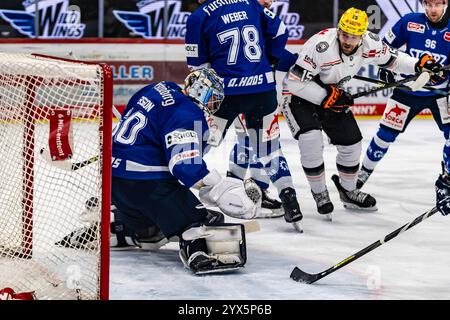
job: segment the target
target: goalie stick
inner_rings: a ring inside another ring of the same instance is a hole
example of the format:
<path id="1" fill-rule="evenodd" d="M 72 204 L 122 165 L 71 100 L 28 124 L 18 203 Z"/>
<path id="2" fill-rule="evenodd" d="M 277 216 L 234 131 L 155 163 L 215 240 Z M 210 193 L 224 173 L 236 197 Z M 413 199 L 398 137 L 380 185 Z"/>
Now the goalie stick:
<path id="1" fill-rule="evenodd" d="M 297 267 L 292 270 L 290 277 L 295 281 L 304 283 L 311 284 L 334 272 L 361 257 L 380 246 L 396 237 L 402 233 L 408 230 L 419 223 L 435 214 L 439 210 L 435 207 L 424 213 L 412 221 L 406 224 L 392 232 L 386 236 L 382 239 L 375 242 L 356 253 L 350 256 L 331 267 L 320 273 L 312 274 L 305 272 Z"/>

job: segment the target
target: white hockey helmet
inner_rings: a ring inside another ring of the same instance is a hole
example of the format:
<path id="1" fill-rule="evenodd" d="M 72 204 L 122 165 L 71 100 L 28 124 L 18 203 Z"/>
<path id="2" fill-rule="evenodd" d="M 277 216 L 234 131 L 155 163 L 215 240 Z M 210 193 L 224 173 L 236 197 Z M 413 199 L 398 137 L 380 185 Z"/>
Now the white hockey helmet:
<path id="1" fill-rule="evenodd" d="M 224 82 L 212 68 L 205 68 L 194 71 L 187 76 L 184 83 L 186 94 L 190 97 L 206 112 L 211 115 L 215 113 L 219 108 L 224 98 Z"/>

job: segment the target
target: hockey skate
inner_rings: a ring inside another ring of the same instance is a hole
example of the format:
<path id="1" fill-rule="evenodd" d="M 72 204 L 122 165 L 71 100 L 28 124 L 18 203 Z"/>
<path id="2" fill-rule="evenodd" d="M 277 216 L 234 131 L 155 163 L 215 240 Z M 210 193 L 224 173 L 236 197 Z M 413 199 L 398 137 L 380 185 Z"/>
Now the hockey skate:
<path id="1" fill-rule="evenodd" d="M 366 182 L 372 173 L 374 171 L 371 171 L 362 166 L 358 174 L 357 187 L 357 189 L 361 189 L 362 187 Z"/>
<path id="2" fill-rule="evenodd" d="M 344 189 L 340 183 L 338 175 L 333 175 L 332 180 L 336 186 L 339 192 L 340 198 L 343 204 L 346 209 L 351 209 L 367 211 L 376 211 L 377 209 L 376 204 L 376 200 L 370 195 L 359 190 L 360 189 L 355 189 L 351 191 Z"/>
<path id="3" fill-rule="evenodd" d="M 282 203 L 279 201 L 270 197 L 267 189 L 261 189 L 262 193 L 262 198 L 261 209 L 260 213 L 255 217 L 258 218 L 276 218 L 281 217 L 284 215 L 284 211 L 282 207 Z"/>
<path id="4" fill-rule="evenodd" d="M 95 249 L 98 243 L 97 239 L 98 229 L 98 223 L 93 223 L 90 225 L 81 227 L 75 230 L 64 237 L 59 241 L 55 242 L 56 246 L 64 247 L 74 249 Z"/>
<path id="5" fill-rule="evenodd" d="M 289 187 L 282 190 L 280 194 L 280 197 L 284 211 L 284 218 L 287 223 L 291 223 L 298 232 L 303 233 L 302 227 L 300 223 L 303 217 L 296 197 L 295 190 Z"/>
<path id="6" fill-rule="evenodd" d="M 332 218 L 331 213 L 334 209 L 334 207 L 330 199 L 329 195 L 328 190 L 322 191 L 324 192 L 315 193 L 311 190 L 314 199 L 316 203 L 318 213 L 324 216 L 327 220 L 332 221 Z"/>

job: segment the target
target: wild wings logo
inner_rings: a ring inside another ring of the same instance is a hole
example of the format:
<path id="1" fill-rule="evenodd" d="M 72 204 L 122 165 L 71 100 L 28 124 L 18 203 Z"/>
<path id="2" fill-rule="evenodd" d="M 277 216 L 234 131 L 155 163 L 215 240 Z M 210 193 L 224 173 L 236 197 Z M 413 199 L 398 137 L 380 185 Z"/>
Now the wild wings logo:
<path id="1" fill-rule="evenodd" d="M 16 10 L 0 10 L 0 17 L 8 22 L 15 29 L 22 34 L 32 38 L 36 37 L 35 23 L 34 21 L 36 13 L 36 1 L 38 1 L 39 31 L 39 38 L 47 39 L 56 38 L 79 38 L 83 37 L 86 25 L 81 23 L 81 14 L 78 7 L 74 6 L 70 6 L 69 0 L 27 0 L 21 3 L 25 9 L 24 11 Z"/>
<path id="2" fill-rule="evenodd" d="M 125 25 L 128 29 L 136 34 L 141 36 L 146 39 L 161 39 L 165 38 L 164 31 L 164 27 L 165 15 L 164 11 L 166 2 L 167 2 L 167 38 L 172 39 L 184 39 L 186 32 L 186 22 L 191 12 L 182 12 L 181 9 L 182 1 L 178 0 L 170 0 L 166 1 L 160 0 L 144 0 L 137 3 L 137 5 L 139 12 L 133 11 L 126 11 L 114 10 L 113 12 L 116 18 Z"/>
<path id="3" fill-rule="evenodd" d="M 289 39 L 294 40 L 302 39 L 304 30 L 304 25 L 299 24 L 300 20 L 300 14 L 293 12 L 289 12 L 289 0 L 279 0 L 275 2 L 274 1 L 270 9 L 277 15 L 278 15 L 285 24 L 288 30 Z"/>

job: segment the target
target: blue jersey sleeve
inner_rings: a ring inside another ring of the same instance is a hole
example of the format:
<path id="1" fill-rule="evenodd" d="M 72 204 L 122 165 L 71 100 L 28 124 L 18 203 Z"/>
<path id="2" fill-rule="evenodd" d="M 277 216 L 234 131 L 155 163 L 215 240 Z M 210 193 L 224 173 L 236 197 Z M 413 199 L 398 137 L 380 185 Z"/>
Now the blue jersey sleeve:
<path id="1" fill-rule="evenodd" d="M 197 67 L 205 63 L 208 63 L 210 58 L 208 52 L 208 42 L 204 35 L 204 33 L 202 30 L 202 20 L 199 16 L 195 14 L 191 14 L 188 19 L 186 24 L 185 47 L 185 53 L 187 60 L 187 65 Z"/>
<path id="2" fill-rule="evenodd" d="M 405 28 L 405 24 L 407 24 L 407 20 L 405 17 L 397 21 L 397 22 L 386 34 L 383 40 L 386 43 L 390 46 L 398 49 L 399 48 L 406 44 L 407 40 L 407 34 L 406 32 L 407 28 Z"/>
<path id="3" fill-rule="evenodd" d="M 263 33 L 266 40 L 266 47 L 265 47 L 267 55 L 279 59 L 281 58 L 284 52 L 285 48 L 288 38 L 288 34 L 287 29 L 281 19 L 268 9 L 264 8 L 262 11 L 263 21 Z"/>
<path id="4" fill-rule="evenodd" d="M 185 103 L 182 105 L 178 106 L 176 110 L 166 110 L 160 119 L 161 125 L 163 129 L 160 137 L 168 164 L 169 172 L 186 186 L 191 187 L 209 173 L 206 164 L 203 159 L 203 151 L 207 144 L 203 140 L 203 134 L 208 131 L 208 126 L 201 110 L 189 103 Z"/>
<path id="5" fill-rule="evenodd" d="M 298 58 L 298 54 L 296 53 L 292 53 L 286 49 L 285 48 L 282 55 L 275 68 L 276 70 L 284 72 L 288 72 L 290 69 L 296 62 Z"/>

